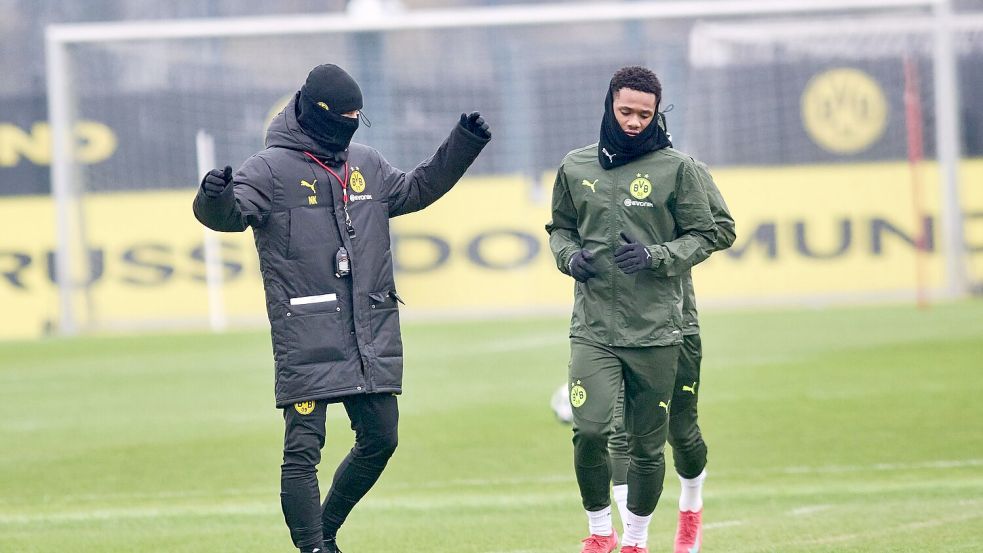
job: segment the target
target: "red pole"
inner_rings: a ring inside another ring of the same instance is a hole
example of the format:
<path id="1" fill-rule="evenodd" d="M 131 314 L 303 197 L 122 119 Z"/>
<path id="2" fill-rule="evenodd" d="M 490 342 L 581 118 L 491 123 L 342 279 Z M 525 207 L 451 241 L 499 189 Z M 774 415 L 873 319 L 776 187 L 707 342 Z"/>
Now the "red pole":
<path id="1" fill-rule="evenodd" d="M 923 195 L 922 163 L 924 156 L 923 131 L 923 120 L 920 90 L 920 76 L 917 61 L 906 55 L 904 59 L 904 95 L 907 137 L 907 144 L 913 209 L 916 223 L 915 242 L 916 250 L 915 257 L 917 306 L 921 309 L 928 309 L 928 292 L 926 260 L 928 244 L 928 238 L 924 224 L 925 214 Z"/>

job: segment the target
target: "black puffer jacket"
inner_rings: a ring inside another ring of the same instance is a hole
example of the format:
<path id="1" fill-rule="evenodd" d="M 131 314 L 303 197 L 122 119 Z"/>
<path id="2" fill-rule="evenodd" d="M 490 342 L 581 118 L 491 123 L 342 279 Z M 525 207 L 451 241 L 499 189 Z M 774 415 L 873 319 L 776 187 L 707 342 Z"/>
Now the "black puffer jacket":
<path id="1" fill-rule="evenodd" d="M 338 180 L 305 155 L 305 150 L 322 159 L 331 157 L 300 129 L 295 114 L 296 96 L 271 123 L 266 138 L 267 148 L 247 160 L 235 174 L 233 183 L 218 198 L 208 198 L 200 189 L 193 206 L 196 219 L 216 231 L 237 232 L 252 226 L 260 263 L 271 330 L 276 371 L 275 399 L 279 407 L 304 401 L 378 392 L 401 393 L 402 353 L 398 308 L 399 299 L 394 281 L 389 226 L 389 218 L 423 209 L 451 190 L 487 143 L 458 124 L 432 157 L 408 173 L 394 168 L 373 148 L 354 143 L 349 147 L 348 165 L 351 173 L 348 208 L 357 237 L 349 238 L 345 224 L 342 189 Z M 335 254 L 342 244 L 351 255 L 351 276 L 340 278 L 335 276 Z M 345 165 L 329 166 L 341 179 L 345 177 Z"/>

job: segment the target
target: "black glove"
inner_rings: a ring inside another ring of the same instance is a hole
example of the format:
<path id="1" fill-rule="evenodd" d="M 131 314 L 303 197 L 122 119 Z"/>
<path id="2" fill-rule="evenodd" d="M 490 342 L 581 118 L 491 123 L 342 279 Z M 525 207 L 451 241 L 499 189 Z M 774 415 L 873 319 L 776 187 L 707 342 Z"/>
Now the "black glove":
<path id="1" fill-rule="evenodd" d="M 226 166 L 223 171 L 216 169 L 210 170 L 203 178 L 201 185 L 205 195 L 210 198 L 215 198 L 221 195 L 225 189 L 232 181 L 232 170 L 231 166 Z"/>
<path id="2" fill-rule="evenodd" d="M 621 232 L 620 236 L 626 243 L 618 248 L 615 252 L 614 260 L 620 270 L 626 274 L 630 275 L 645 269 L 649 269 L 653 268 L 653 256 L 646 247 L 629 236 L 625 232 Z"/>
<path id="3" fill-rule="evenodd" d="M 487 140 L 491 138 L 491 135 L 488 124 L 483 119 L 479 112 L 473 112 L 469 114 L 461 113 L 460 124 L 471 133 L 480 138 Z"/>
<path id="4" fill-rule="evenodd" d="M 569 271 L 571 275 L 576 280 L 580 282 L 585 282 L 597 274 L 592 265 L 594 254 L 584 248 L 571 256 L 568 266 Z"/>

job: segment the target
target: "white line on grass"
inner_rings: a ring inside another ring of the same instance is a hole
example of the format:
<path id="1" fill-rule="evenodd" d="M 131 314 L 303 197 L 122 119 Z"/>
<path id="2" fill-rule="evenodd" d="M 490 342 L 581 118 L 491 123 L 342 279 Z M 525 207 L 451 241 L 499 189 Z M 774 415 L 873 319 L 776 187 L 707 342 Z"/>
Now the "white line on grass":
<path id="1" fill-rule="evenodd" d="M 827 546 L 835 544 L 850 543 L 864 544 L 871 543 L 878 538 L 892 537 L 899 533 L 929 529 L 969 521 L 983 517 L 983 512 L 973 512 L 954 516 L 900 524 L 887 527 L 879 524 L 875 530 L 828 536 L 814 539 L 792 541 L 783 543 L 783 548 L 787 550 L 805 546 Z M 747 549 L 738 549 L 731 553 L 752 553 L 772 551 L 772 546 L 762 547 L 757 546 Z"/>
<path id="2" fill-rule="evenodd" d="M 728 521 L 711 522 L 703 525 L 703 530 L 712 530 L 732 527 L 744 525 L 746 521 L 738 520 L 732 520 Z"/>
<path id="3" fill-rule="evenodd" d="M 256 486 L 247 488 L 229 488 L 213 491 L 191 490 L 173 490 L 153 492 L 115 492 L 68 494 L 59 496 L 59 500 L 68 503 L 93 502 L 145 501 L 176 500 L 192 500 L 201 498 L 221 499 L 278 497 L 279 492 L 277 488 Z M 467 488 L 495 488 L 508 485 L 519 486 L 574 483 L 574 475 L 558 474 L 541 476 L 494 479 L 460 479 L 413 484 L 401 483 L 386 483 L 383 488 L 389 490 L 440 490 L 450 488 L 458 489 Z M 0 512 L 0 523 L 5 519 Z M 0 501 L 1 508 L 4 501 Z"/>
<path id="4" fill-rule="evenodd" d="M 780 474 L 797 475 L 820 474 L 837 474 L 859 472 L 877 472 L 915 470 L 932 470 L 983 467 L 983 459 L 973 458 L 974 459 L 950 460 L 939 460 L 905 463 L 879 463 L 848 465 L 787 466 L 783 467 L 768 467 L 755 470 L 759 474 Z M 729 476 L 744 475 L 747 471 L 727 468 L 714 469 L 713 474 L 717 476 Z"/>
<path id="5" fill-rule="evenodd" d="M 793 509 L 789 513 L 790 515 L 798 517 L 811 515 L 816 513 L 828 510 L 833 507 L 830 505 L 814 505 L 812 506 L 805 506 Z"/>
<path id="6" fill-rule="evenodd" d="M 483 552 L 484 553 L 537 553 L 550 552 L 555 551 L 555 548 L 541 549 L 528 549 L 506 550 L 495 550 Z"/>
<path id="7" fill-rule="evenodd" d="M 0 512 L 0 524 L 11 525 L 45 522 L 61 522 L 213 515 L 270 515 L 278 512 L 278 502 L 254 499 L 248 502 L 228 502 L 210 505 L 177 505 L 154 507 L 130 506 L 29 514 Z M 410 493 L 378 498 L 367 503 L 359 509 L 378 510 L 410 510 L 508 508 L 549 504 L 567 500 L 573 501 L 570 490 L 564 489 L 545 493 L 499 493 L 484 495 L 475 495 L 463 490 L 457 494 L 420 497 Z M 573 481 L 572 475 L 558 474 L 524 478 L 451 480 L 422 485 L 398 485 L 386 486 L 391 490 L 438 490 L 448 488 L 498 488 L 509 485 L 520 486 L 569 483 Z M 983 466 L 983 458 L 957 461 L 945 460 L 928 462 L 816 467 L 790 467 L 777 470 L 789 473 L 884 471 L 889 470 L 954 468 Z M 135 499 L 144 501 L 193 499 L 202 497 L 203 493 L 194 491 L 170 491 L 153 494 L 83 494 L 62 498 L 67 500 L 82 499 L 90 501 L 102 499 L 113 500 Z M 905 524 L 882 533 L 926 528 L 983 517 L 983 512 L 975 511 L 967 515 Z M 225 490 L 210 495 L 226 498 L 242 495 L 275 496 L 275 489 L 257 487 Z M 803 542 L 803 544 L 837 542 L 881 533 L 874 532 L 827 537 L 815 542 Z M 827 509 L 827 505 L 799 507 L 788 512 L 793 516 L 807 515 Z M 717 529 L 747 524 L 740 520 L 709 523 L 704 528 Z M 975 500 L 963 500 L 960 505 L 979 505 Z"/>
<path id="8" fill-rule="evenodd" d="M 187 516 L 230 515 L 269 515 L 279 512 L 278 504 L 272 502 L 197 506 L 145 507 L 135 507 L 100 509 L 54 513 L 20 514 L 12 514 L 0 513 L 0 525 L 19 525 L 35 523 L 52 523 L 129 520 L 136 519 L 152 519 Z"/>
<path id="9" fill-rule="evenodd" d="M 829 465 L 810 467 L 803 466 L 781 467 L 761 470 L 757 472 L 769 474 L 803 474 L 826 473 L 834 474 L 856 472 L 915 470 L 930 470 L 979 467 L 983 466 L 983 459 L 966 459 L 964 460 L 941 460 L 911 463 L 879 463 L 864 465 Z M 386 485 L 391 489 L 425 489 L 498 487 L 506 485 L 564 484 L 575 481 L 573 474 L 559 473 L 555 474 L 525 477 L 486 479 L 479 478 L 438 480 L 425 483 L 395 483 Z M 723 476 L 731 476 L 745 473 L 743 471 L 716 469 L 713 474 Z"/>
<path id="10" fill-rule="evenodd" d="M 20 525 L 36 523 L 76 522 L 127 519 L 155 519 L 160 518 L 217 515 L 271 515 L 279 512 L 279 502 L 272 498 L 268 501 L 231 502 L 209 505 L 177 505 L 150 507 L 128 506 L 71 511 L 25 514 L 0 512 L 0 525 Z M 464 494 L 455 496 L 442 495 L 433 497 L 421 497 L 405 496 L 374 499 L 359 505 L 359 511 L 423 511 L 450 510 L 458 512 L 465 510 L 505 510 L 523 507 L 554 505 L 565 500 L 571 500 L 571 494 L 565 491 L 542 494 L 537 493 L 481 495 Z"/>
<path id="11" fill-rule="evenodd" d="M 255 487 L 251 488 L 227 488 L 220 490 L 185 490 L 146 492 L 117 492 L 70 494 L 46 497 L 41 498 L 45 501 L 58 501 L 75 503 L 99 501 L 138 500 L 185 499 L 199 498 L 216 499 L 235 498 L 244 496 L 259 497 L 278 497 L 279 489 L 271 487 Z"/>
<path id="12" fill-rule="evenodd" d="M 391 489 L 434 489 L 476 487 L 496 487 L 507 485 L 552 484 L 563 484 L 575 482 L 575 475 L 571 474 L 561 473 L 550 475 L 488 479 L 471 478 L 467 479 L 456 479 L 432 481 L 420 484 L 401 482 L 386 485 Z"/>
<path id="13" fill-rule="evenodd" d="M 880 471 L 914 470 L 921 469 L 945 469 L 978 467 L 983 466 L 983 459 L 966 459 L 964 460 L 942 460 L 908 463 L 879 463 L 863 465 L 829 465 L 812 467 L 802 466 L 785 467 L 780 471 L 787 474 L 838 473 Z"/>
<path id="14" fill-rule="evenodd" d="M 567 501 L 573 504 L 578 503 L 576 495 L 567 490 L 559 490 L 551 493 L 499 493 L 488 495 L 475 495 L 471 494 L 451 495 L 443 494 L 431 497 L 400 497 L 378 498 L 366 503 L 362 509 L 403 511 L 407 510 L 422 511 L 447 510 L 459 512 L 463 509 L 500 509 L 507 510 L 520 507 L 532 507 L 546 505 L 553 505 Z"/>
<path id="15" fill-rule="evenodd" d="M 384 490 L 432 490 L 473 488 L 497 488 L 505 486 L 565 485 L 575 482 L 574 476 L 565 472 L 524 477 L 496 478 L 483 479 L 479 478 L 436 480 L 423 483 L 393 482 L 384 484 Z M 983 466 L 983 459 L 968 459 L 964 460 L 942 460 L 913 463 L 882 463 L 866 465 L 838 466 L 833 465 L 812 467 L 786 467 L 761 471 L 767 473 L 801 474 L 887 471 L 929 469 L 929 470 L 976 467 Z M 60 496 L 63 500 L 78 501 L 91 501 L 103 499 L 175 499 L 201 497 L 216 497 L 257 496 L 278 495 L 278 490 L 267 487 L 255 487 L 251 488 L 230 488 L 219 491 L 180 490 L 151 493 L 91 493 Z M 731 476 L 744 473 L 722 469 L 714 470 L 714 475 Z"/>
<path id="16" fill-rule="evenodd" d="M 876 530 L 831 536 L 810 540 L 799 541 L 795 545 L 824 545 L 861 540 L 868 543 L 871 538 L 893 535 L 900 532 L 923 530 L 951 524 L 955 524 L 983 517 L 983 513 L 978 512 L 914 522 L 906 523 L 887 528 L 882 527 Z"/>

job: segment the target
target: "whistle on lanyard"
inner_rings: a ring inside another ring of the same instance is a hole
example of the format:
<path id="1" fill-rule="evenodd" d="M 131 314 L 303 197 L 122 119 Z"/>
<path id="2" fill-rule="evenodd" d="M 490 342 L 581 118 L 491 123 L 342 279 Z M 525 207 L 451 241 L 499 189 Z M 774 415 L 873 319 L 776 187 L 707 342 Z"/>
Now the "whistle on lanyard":
<path id="1" fill-rule="evenodd" d="M 346 223 L 346 231 L 350 240 L 356 238 L 356 232 L 354 227 L 350 219 L 351 218 L 347 218 Z"/>

